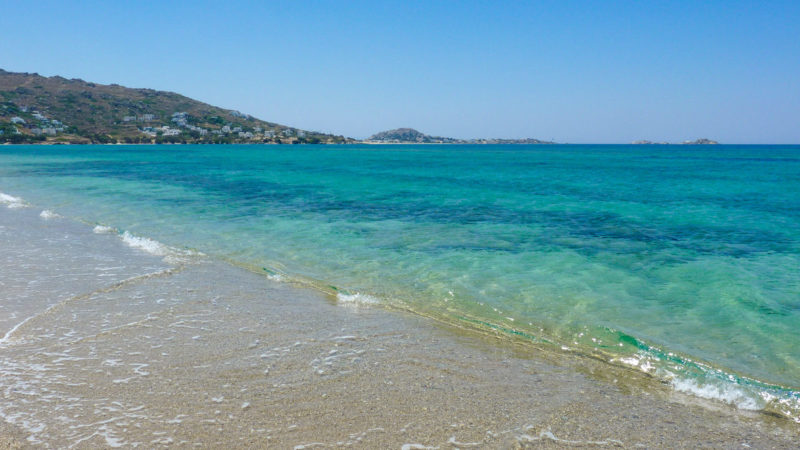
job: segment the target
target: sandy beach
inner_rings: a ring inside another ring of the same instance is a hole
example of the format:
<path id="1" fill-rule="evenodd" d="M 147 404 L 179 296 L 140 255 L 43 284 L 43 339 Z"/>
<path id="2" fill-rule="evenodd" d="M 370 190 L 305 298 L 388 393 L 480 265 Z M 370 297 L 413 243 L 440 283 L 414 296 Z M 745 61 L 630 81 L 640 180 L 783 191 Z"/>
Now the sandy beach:
<path id="1" fill-rule="evenodd" d="M 127 245 L 115 234 L 93 233 L 91 226 L 59 218 L 43 219 L 34 208 L 9 209 L 0 207 L 2 310 L 0 353 L 0 447 L 140 447 L 327 448 L 333 447 L 396 448 L 662 447 L 793 448 L 800 439 L 800 427 L 794 422 L 680 394 L 639 372 L 613 367 L 599 361 L 450 327 L 425 318 L 361 303 L 345 303 L 312 290 L 277 281 L 203 256 L 176 263 Z"/>

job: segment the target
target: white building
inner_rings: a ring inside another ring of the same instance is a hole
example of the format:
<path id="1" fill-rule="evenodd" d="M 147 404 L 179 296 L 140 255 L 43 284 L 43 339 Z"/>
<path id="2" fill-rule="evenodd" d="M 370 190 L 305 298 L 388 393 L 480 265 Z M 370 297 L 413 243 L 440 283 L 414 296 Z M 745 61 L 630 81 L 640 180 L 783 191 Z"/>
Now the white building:
<path id="1" fill-rule="evenodd" d="M 163 136 L 176 136 L 181 134 L 181 131 L 177 129 L 173 129 L 168 126 L 162 126 L 160 130 L 161 130 Z"/>

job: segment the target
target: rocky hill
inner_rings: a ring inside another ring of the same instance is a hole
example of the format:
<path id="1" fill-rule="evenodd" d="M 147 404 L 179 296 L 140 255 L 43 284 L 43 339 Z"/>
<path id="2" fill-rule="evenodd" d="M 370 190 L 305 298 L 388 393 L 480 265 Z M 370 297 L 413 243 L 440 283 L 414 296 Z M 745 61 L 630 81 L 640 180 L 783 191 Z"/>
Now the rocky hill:
<path id="1" fill-rule="evenodd" d="M 553 142 L 543 141 L 531 138 L 523 139 L 469 139 L 469 140 L 427 135 L 411 128 L 400 128 L 381 132 L 373 135 L 364 142 L 371 143 L 423 143 L 468 144 L 553 144 Z"/>
<path id="2" fill-rule="evenodd" d="M 299 143 L 351 143 L 353 139 L 299 129 L 257 119 L 249 115 L 200 102 L 173 92 L 128 88 L 113 84 L 105 85 L 56 76 L 44 77 L 37 74 L 8 72 L 0 69 L 0 142 L 23 143 Z"/>
<path id="3" fill-rule="evenodd" d="M 683 144 L 686 145 L 718 145 L 718 142 L 716 141 L 704 138 L 700 138 L 692 141 L 684 141 Z"/>
<path id="4" fill-rule="evenodd" d="M 432 136 L 431 136 L 410 128 L 400 128 L 396 129 L 380 132 L 371 136 L 366 141 L 390 143 L 453 143 L 456 139 Z"/>

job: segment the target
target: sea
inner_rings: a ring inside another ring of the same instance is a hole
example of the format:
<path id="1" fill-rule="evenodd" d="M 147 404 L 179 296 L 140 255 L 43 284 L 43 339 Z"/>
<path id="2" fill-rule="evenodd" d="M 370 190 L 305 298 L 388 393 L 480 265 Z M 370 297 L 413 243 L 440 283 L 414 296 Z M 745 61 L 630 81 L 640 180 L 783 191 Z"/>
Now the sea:
<path id="1" fill-rule="evenodd" d="M 96 233 L 114 236 L 135 250 L 156 255 L 175 265 L 199 255 L 252 271 L 274 281 L 305 286 L 330 294 L 339 303 L 400 310 L 456 326 L 486 331 L 525 344 L 543 346 L 644 372 L 675 390 L 750 410 L 765 411 L 800 420 L 800 146 L 714 145 L 710 146 L 636 145 L 200 145 L 88 146 L 0 146 L 0 208 L 40 210 L 41 219 L 65 218 Z"/>

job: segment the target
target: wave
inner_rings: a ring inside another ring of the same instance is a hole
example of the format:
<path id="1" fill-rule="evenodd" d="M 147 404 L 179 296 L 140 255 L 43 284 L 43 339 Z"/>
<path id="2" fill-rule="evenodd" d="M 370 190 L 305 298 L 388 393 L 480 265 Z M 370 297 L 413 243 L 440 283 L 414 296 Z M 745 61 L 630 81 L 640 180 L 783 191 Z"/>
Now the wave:
<path id="1" fill-rule="evenodd" d="M 453 312 L 449 315 L 423 314 L 427 317 L 472 329 L 506 337 L 511 339 L 573 354 L 579 357 L 587 357 L 604 361 L 612 366 L 627 367 L 644 373 L 669 386 L 675 391 L 696 397 L 728 404 L 740 410 L 761 411 L 800 423 L 800 390 L 763 381 L 737 374 L 727 369 L 721 369 L 700 361 L 652 346 L 630 335 L 608 328 L 597 332 L 613 343 L 602 348 L 565 338 L 538 328 L 538 333 L 534 334 L 523 329 L 489 321 L 459 312 Z M 600 343 L 600 339 L 587 337 L 588 342 Z"/>
<path id="2" fill-rule="evenodd" d="M 152 255 L 162 257 L 165 262 L 172 264 L 183 264 L 204 257 L 204 253 L 195 250 L 183 249 L 172 247 L 150 238 L 136 235 L 127 231 L 121 232 L 116 228 L 100 224 L 93 226 L 93 233 L 98 234 L 115 234 L 119 236 L 123 243 L 130 247 Z M 275 281 L 279 281 L 280 276 L 276 275 Z"/>
<path id="3" fill-rule="evenodd" d="M 112 227 L 107 226 L 103 225 L 97 225 L 93 228 L 93 232 L 97 234 L 114 234 L 118 233 L 118 230 Z"/>
<path id="4" fill-rule="evenodd" d="M 99 224 L 94 226 L 92 231 L 97 234 L 118 234 L 123 242 L 130 247 L 140 250 L 153 255 L 163 257 L 165 262 L 172 264 L 182 264 L 196 258 L 205 256 L 203 253 L 192 250 L 184 250 L 168 246 L 157 241 L 146 237 L 137 236 L 127 231 L 121 233 L 115 228 Z M 11 209 L 26 208 L 32 206 L 21 198 L 0 192 L 0 203 Z M 45 209 L 38 215 L 43 219 L 48 220 L 58 218 L 62 218 L 62 216 L 50 210 Z"/>
<path id="5" fill-rule="evenodd" d="M 800 423 L 800 391 L 736 374 L 732 372 L 713 367 L 705 363 L 679 356 L 671 352 L 666 352 L 654 346 L 650 346 L 633 337 L 620 333 L 621 343 L 628 344 L 632 342 L 637 346 L 638 350 L 635 355 L 610 358 L 609 362 L 613 364 L 621 364 L 651 375 L 671 386 L 675 391 L 706 399 L 723 402 L 742 410 L 759 411 L 774 413 Z"/>
<path id="6" fill-rule="evenodd" d="M 43 219 L 48 220 L 52 219 L 61 218 L 62 216 L 52 211 L 48 210 L 44 210 L 40 213 L 40 217 Z"/>
<path id="7" fill-rule="evenodd" d="M 4 204 L 7 208 L 11 209 L 24 208 L 29 206 L 23 199 L 0 192 L 0 204 Z"/>
<path id="8" fill-rule="evenodd" d="M 163 257 L 165 262 L 172 264 L 181 264 L 189 262 L 193 259 L 206 255 L 200 252 L 192 250 L 183 250 L 168 246 L 150 238 L 137 236 L 125 231 L 120 236 L 123 242 L 130 247 L 140 250 L 153 255 Z"/>
<path id="9" fill-rule="evenodd" d="M 129 247 L 139 249 L 156 256 L 165 256 L 170 253 L 170 249 L 157 241 L 144 237 L 139 237 L 132 234 L 125 230 L 120 236 L 123 242 L 129 246 Z"/>
<path id="10" fill-rule="evenodd" d="M 488 328 L 509 338 L 540 344 L 574 354 L 598 358 L 614 366 L 624 366 L 643 372 L 670 386 L 674 391 L 709 400 L 722 402 L 741 410 L 773 413 L 800 423 L 800 391 L 735 374 L 658 348 L 627 334 L 608 328 L 602 330 L 603 337 L 615 342 L 609 347 L 616 350 L 601 350 L 587 342 L 600 342 L 586 335 L 587 343 L 572 342 L 570 346 L 563 344 L 572 340 L 549 335 L 541 328 L 536 329 L 540 332 L 535 335 L 507 324 L 499 324 L 459 313 L 453 315 L 425 312 L 405 303 L 401 305 L 389 299 L 362 292 L 355 292 L 333 286 L 322 281 L 296 277 L 263 267 L 262 274 L 272 281 L 297 283 L 334 295 L 338 304 L 351 307 L 380 305 L 391 308 L 395 307 L 436 320 L 473 329 L 484 330 Z M 513 318 L 508 317 L 509 322 L 514 322 Z"/>
<path id="11" fill-rule="evenodd" d="M 127 231 L 121 232 L 116 228 L 100 224 L 94 226 L 93 233 L 98 234 L 117 234 L 123 243 L 130 247 L 155 256 L 163 257 L 164 262 L 177 265 L 184 264 L 205 256 L 205 254 L 196 250 L 182 249 L 172 247 L 150 238 L 136 235 Z"/>
<path id="12" fill-rule="evenodd" d="M 679 392 L 688 393 L 706 399 L 718 400 L 735 406 L 740 409 L 747 410 L 758 410 L 763 409 L 765 405 L 759 401 L 759 396 L 755 393 L 750 392 L 738 386 L 731 384 L 713 385 L 715 384 L 704 384 L 696 380 L 676 377 L 671 383 L 672 387 Z"/>

